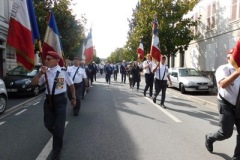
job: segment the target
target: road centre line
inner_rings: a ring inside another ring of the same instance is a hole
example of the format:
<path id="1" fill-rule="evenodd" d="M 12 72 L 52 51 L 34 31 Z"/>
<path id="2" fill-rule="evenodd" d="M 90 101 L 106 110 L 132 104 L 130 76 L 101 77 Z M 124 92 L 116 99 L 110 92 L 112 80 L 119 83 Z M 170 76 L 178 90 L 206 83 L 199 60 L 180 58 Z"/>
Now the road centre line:
<path id="1" fill-rule="evenodd" d="M 181 123 L 181 121 L 170 113 L 165 109 L 154 103 L 153 103 L 152 99 L 151 99 L 147 97 L 143 97 L 146 99 L 153 104 L 153 105 L 164 113 L 176 122 L 179 123 Z"/>
<path id="2" fill-rule="evenodd" d="M 52 143 L 53 139 L 52 136 L 41 152 L 36 159 L 37 160 L 46 160 L 50 153 L 52 149 Z M 67 120 L 65 123 L 65 128 L 69 122 Z"/>
<path id="3" fill-rule="evenodd" d="M 0 126 L 4 124 L 6 121 L 2 121 L 4 122 L 0 122 Z"/>
<path id="4" fill-rule="evenodd" d="M 28 109 L 23 109 L 23 110 L 15 114 L 15 115 L 19 115 L 27 110 Z"/>

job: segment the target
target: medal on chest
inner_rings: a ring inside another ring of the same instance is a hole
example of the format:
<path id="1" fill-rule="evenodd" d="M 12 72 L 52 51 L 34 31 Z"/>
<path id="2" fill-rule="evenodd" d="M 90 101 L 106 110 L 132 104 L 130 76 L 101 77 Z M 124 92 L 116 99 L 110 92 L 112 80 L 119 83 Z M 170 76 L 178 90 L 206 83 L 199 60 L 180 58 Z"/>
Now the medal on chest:
<path id="1" fill-rule="evenodd" d="M 56 88 L 59 89 L 63 89 L 64 85 L 64 79 L 60 74 L 58 78 L 57 77 L 57 81 Z"/>

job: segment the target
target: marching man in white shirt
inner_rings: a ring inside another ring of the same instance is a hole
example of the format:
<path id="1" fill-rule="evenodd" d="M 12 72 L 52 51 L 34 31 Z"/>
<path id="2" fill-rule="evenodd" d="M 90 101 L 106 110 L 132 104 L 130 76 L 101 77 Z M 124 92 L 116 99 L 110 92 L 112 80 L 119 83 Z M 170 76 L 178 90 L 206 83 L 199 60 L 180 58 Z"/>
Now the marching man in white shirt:
<path id="1" fill-rule="evenodd" d="M 164 105 L 166 95 L 167 83 L 167 78 L 169 81 L 170 85 L 172 85 L 172 83 L 169 75 L 168 66 L 165 64 L 166 58 L 167 57 L 163 56 L 161 58 L 161 62 L 159 62 L 155 68 L 154 67 L 153 71 L 155 74 L 154 80 L 155 82 L 155 93 L 153 98 L 153 102 L 156 103 L 156 99 L 160 92 L 162 91 L 161 97 L 161 101 L 160 105 L 164 108 L 166 108 L 165 103 Z"/>
<path id="2" fill-rule="evenodd" d="M 80 65 L 80 58 L 76 56 L 73 61 L 73 66 L 68 67 L 67 71 L 69 75 L 72 79 L 73 80 L 76 92 L 76 107 L 73 108 L 73 112 L 74 116 L 78 116 L 81 105 L 81 99 L 82 95 L 83 83 L 87 84 L 87 78 L 86 74 L 85 69 L 81 68 Z M 68 90 L 68 98 L 71 99 L 72 99 L 72 96 L 70 90 Z"/>

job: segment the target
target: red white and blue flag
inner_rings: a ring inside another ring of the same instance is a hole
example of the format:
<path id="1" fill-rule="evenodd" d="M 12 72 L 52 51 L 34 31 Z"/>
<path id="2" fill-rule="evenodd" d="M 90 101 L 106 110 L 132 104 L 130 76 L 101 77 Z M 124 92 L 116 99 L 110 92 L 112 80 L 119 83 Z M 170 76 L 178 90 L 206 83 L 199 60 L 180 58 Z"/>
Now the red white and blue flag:
<path id="1" fill-rule="evenodd" d="M 230 58 L 230 62 L 236 70 L 237 69 L 240 67 L 240 40 L 238 40 L 235 46 L 232 50 L 231 52 L 232 56 Z"/>
<path id="2" fill-rule="evenodd" d="M 141 39 L 140 42 L 137 52 L 139 61 L 142 61 L 144 57 L 144 49 L 143 44 Z"/>
<path id="3" fill-rule="evenodd" d="M 49 51 L 53 51 L 59 54 L 61 58 L 62 56 L 63 58 L 63 52 L 58 29 L 54 14 L 53 12 L 50 12 L 50 14 L 47 29 L 45 35 L 43 44 L 42 48 L 42 52 L 43 60 L 45 60 L 47 52 Z M 63 66 L 64 64 L 63 59 L 61 59 L 59 63 L 60 66 Z"/>
<path id="4" fill-rule="evenodd" d="M 27 70 L 32 70 L 34 66 L 34 59 L 35 55 L 34 50 L 34 40 L 36 39 L 40 39 L 40 37 L 34 9 L 32 0 L 13 0 L 11 12 L 11 18 L 10 16 L 8 35 L 7 40 L 7 44 L 12 47 L 16 49 L 16 54 L 17 62 L 22 64 Z"/>
<path id="5" fill-rule="evenodd" d="M 161 56 L 161 52 L 159 47 L 159 43 L 158 30 L 158 21 L 156 15 L 153 22 L 152 21 L 153 27 L 153 33 L 152 40 L 151 49 L 150 53 L 153 58 L 157 61 L 160 62 Z"/>
<path id="6" fill-rule="evenodd" d="M 87 37 L 87 42 L 85 48 L 84 54 L 85 56 L 85 60 L 86 64 L 88 64 L 93 60 L 94 52 L 93 44 L 92 39 L 92 32 L 90 28 L 90 31 Z"/>

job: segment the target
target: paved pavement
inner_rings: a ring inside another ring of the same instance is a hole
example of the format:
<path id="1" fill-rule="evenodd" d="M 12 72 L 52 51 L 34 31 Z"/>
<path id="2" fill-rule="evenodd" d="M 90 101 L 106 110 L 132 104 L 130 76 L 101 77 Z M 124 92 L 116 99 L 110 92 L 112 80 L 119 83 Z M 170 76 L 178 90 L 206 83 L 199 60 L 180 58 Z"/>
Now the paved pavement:
<path id="1" fill-rule="evenodd" d="M 177 89 L 172 88 L 168 88 L 167 91 L 168 94 L 177 94 L 179 96 L 185 97 L 184 98 L 195 102 L 206 106 L 214 110 L 217 110 L 217 93 L 208 93 L 210 94 L 202 93 L 188 93 L 184 94 L 180 93 Z"/>
<path id="2" fill-rule="evenodd" d="M 179 96 L 183 96 L 185 98 L 193 101 L 207 106 L 213 108 L 211 109 L 217 110 L 217 89 L 213 89 L 209 94 L 205 93 L 199 93 L 199 92 L 197 93 L 191 92 L 184 94 L 180 93 L 179 90 L 178 90 L 174 88 L 168 88 L 167 91 L 169 93 L 173 93 L 178 95 Z M 141 85 L 144 86 L 145 84 L 145 82 L 144 75 L 141 75 Z"/>

